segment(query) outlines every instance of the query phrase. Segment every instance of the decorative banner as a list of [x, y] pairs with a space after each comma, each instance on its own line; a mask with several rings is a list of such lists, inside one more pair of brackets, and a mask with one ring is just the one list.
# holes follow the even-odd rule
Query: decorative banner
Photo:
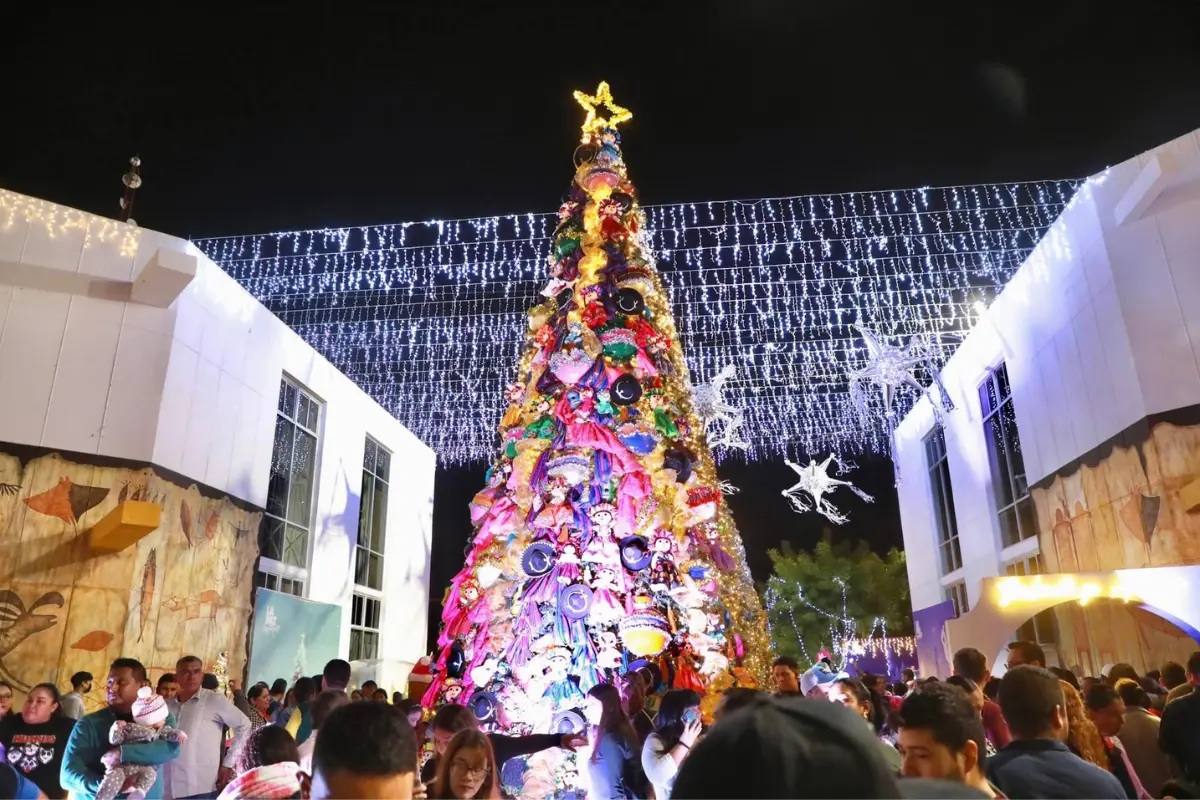
[[951, 674], [951, 651], [945, 628], [946, 622], [955, 617], [953, 601], [948, 600], [929, 607], [914, 611], [913, 618], [916, 635], [916, 643], [919, 674], [923, 677], [934, 676], [945, 678]]
[[339, 657], [340, 630], [342, 611], [341, 606], [311, 601], [291, 595], [259, 588], [256, 599], [251, 646], [249, 683], [263, 681], [270, 683], [279, 678], [286, 679], [290, 686], [298, 677], [320, 673], [327, 661]]

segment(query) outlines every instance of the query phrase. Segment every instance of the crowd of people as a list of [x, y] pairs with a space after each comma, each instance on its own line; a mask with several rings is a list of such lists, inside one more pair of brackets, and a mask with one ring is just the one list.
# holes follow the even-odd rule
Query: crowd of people
[[[242, 688], [230, 679], [227, 696], [199, 658], [186, 656], [151, 689], [144, 666], [132, 658], [113, 661], [105, 683], [106, 707], [86, 714], [82, 699], [93, 689], [93, 675], [77, 673], [67, 694], [48, 682], [31, 688], [19, 713], [12, 712], [12, 687], [0, 681], [0, 798], [153, 798], [433, 798], [437, 800], [499, 798], [505, 762], [555, 747], [574, 752], [588, 798], [857, 797], [1200, 798], [1200, 691], [1200, 654], [1142, 676], [1129, 664], [1114, 664], [1096, 679], [1051, 666], [1037, 644], [1014, 642], [1002, 678], [992, 677], [985, 654], [970, 648], [954, 653], [952, 676], [917, 679], [910, 669], [892, 685], [884, 677], [837, 674], [826, 661], [804, 671], [786, 656], [774, 664], [775, 694], [735, 687], [723, 694], [707, 727], [701, 716], [701, 696], [692, 690], [666, 690], [652, 716], [646, 706], [647, 685], [639, 672], [590, 689], [582, 707], [585, 724], [573, 732], [509, 736], [483, 731], [476, 711], [460, 705], [443, 706], [426, 725], [420, 705], [369, 682], [350, 692], [350, 664], [331, 660], [321, 675]], [[496, 703], [489, 716], [503, 729], [511, 727], [502, 704]], [[422, 765], [420, 755], [428, 736], [433, 754]]]

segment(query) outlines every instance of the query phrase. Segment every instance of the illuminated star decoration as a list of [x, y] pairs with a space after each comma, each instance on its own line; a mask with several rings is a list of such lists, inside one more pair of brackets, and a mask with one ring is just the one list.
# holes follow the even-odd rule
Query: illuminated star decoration
[[[602, 80], [598, 86], [595, 95], [589, 95], [577, 89], [574, 93], [574, 98], [587, 112], [582, 128], [584, 142], [588, 141], [601, 131], [607, 128], [615, 129], [618, 125], [631, 119], [632, 114], [629, 110], [614, 103], [608, 83]], [[597, 108], [603, 106], [611, 115], [607, 118], [599, 117], [596, 112]]]
[[794, 470], [800, 479], [794, 486], [782, 492], [797, 513], [803, 513], [815, 510], [837, 525], [843, 524], [849, 519], [824, 497], [841, 486], [845, 486], [866, 502], [873, 503], [874, 498], [856, 487], [852, 483], [832, 477], [828, 473], [830, 465], [836, 461], [839, 476], [847, 473], [856, 466], [849, 462], [844, 462], [833, 453], [820, 465], [813, 458], [807, 467], [803, 467], [789, 460], [784, 462]]
[[945, 389], [930, 350], [928, 337], [914, 335], [904, 347], [889, 345], [885, 339], [863, 326], [857, 324], [853, 326], [862, 336], [868, 351], [867, 366], [849, 373], [850, 397], [861, 418], [865, 420], [870, 416], [865, 389], [867, 383], [874, 383], [882, 391], [884, 416], [891, 421], [893, 400], [897, 389], [908, 385], [920, 395], [928, 391], [916, 379], [914, 371], [921, 367], [931, 376], [938, 389], [938, 399], [931, 401], [937, 425], [943, 424], [942, 413], [952, 411], [954, 407]]
[[745, 413], [728, 402], [725, 397], [725, 384], [736, 374], [736, 366], [727, 364], [709, 383], [695, 386], [693, 400], [695, 412], [703, 421], [707, 438], [711, 447], [723, 447], [741, 450], [747, 450], [748, 444], [742, 437], [741, 430], [745, 417]]

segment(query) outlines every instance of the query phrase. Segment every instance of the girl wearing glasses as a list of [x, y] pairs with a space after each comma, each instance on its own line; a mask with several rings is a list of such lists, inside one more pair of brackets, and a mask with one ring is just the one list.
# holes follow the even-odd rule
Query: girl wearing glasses
[[491, 745], [486, 735], [472, 728], [459, 731], [448, 744], [445, 754], [441, 757], [436, 779], [430, 796], [431, 800], [494, 800], [500, 797], [498, 786], [499, 779], [497, 766]]

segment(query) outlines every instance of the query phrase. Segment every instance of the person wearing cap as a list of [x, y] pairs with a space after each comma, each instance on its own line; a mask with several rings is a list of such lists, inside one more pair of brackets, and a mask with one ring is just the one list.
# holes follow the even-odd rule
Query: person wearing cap
[[1121, 800], [1127, 796], [1120, 782], [1109, 772], [1076, 756], [1066, 744], [1069, 729], [1067, 708], [1062, 686], [1055, 675], [1042, 667], [1022, 666], [1007, 670], [1000, 683], [999, 702], [1013, 740], [987, 763], [988, 779], [1008, 796], [1016, 798], [1100, 798]]
[[1003, 794], [990, 783], [986, 776], [986, 736], [982, 721], [963, 689], [949, 683], [923, 685], [905, 698], [900, 706], [898, 726], [898, 747], [901, 757], [901, 771], [904, 776], [949, 780], [972, 786], [990, 797], [1004, 798]]
[[86, 708], [84, 698], [93, 688], [93, 675], [85, 671], [75, 673], [71, 678], [72, 691], [61, 696], [59, 700], [59, 712], [62, 716], [77, 720], [82, 718], [86, 713]]
[[[808, 698], [825, 699], [827, 686], [834, 681], [838, 676], [833, 673], [823, 669], [819, 666], [814, 666], [801, 675], [799, 681], [799, 694]], [[788, 696], [785, 694], [776, 694], [777, 697]]]
[[[62, 788], [68, 790], [76, 800], [91, 800], [95, 798], [106, 771], [105, 756], [112, 751], [116, 756], [108, 755], [107, 760], [122, 764], [157, 767], [177, 759], [181, 750], [181, 743], [162, 739], [150, 742], [122, 745], [114, 749], [109, 742], [110, 731], [117, 721], [133, 722], [134, 703], [139, 700], [139, 689], [149, 686], [145, 667], [135, 659], [119, 658], [112, 663], [107, 680], [107, 707], [87, 715], [77, 722], [68, 741], [60, 776]], [[162, 770], [157, 770], [156, 778], [145, 794], [147, 800], [164, 797]], [[174, 729], [176, 719], [168, 711], [164, 724]]]

